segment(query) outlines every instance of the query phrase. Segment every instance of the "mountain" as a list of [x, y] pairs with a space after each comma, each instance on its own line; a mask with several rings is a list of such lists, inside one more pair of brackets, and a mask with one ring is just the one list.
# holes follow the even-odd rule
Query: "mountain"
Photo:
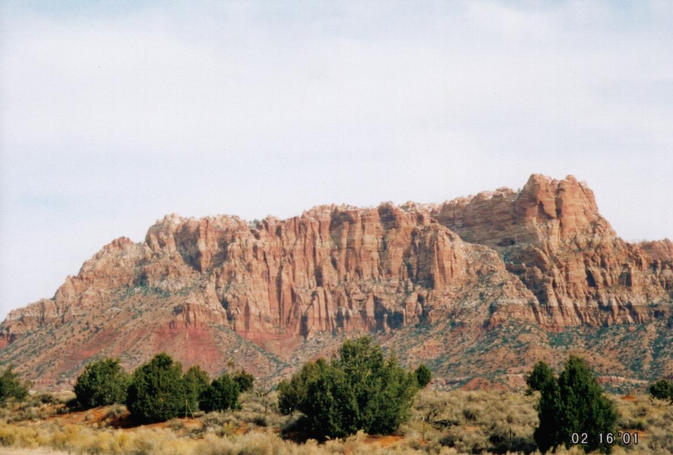
[[87, 361], [100, 356], [117, 356], [128, 369], [137, 366], [157, 352], [166, 351], [188, 366], [197, 362], [213, 375], [238, 364], [270, 384], [295, 370], [303, 361], [333, 352], [345, 337], [368, 332], [410, 364], [425, 362], [437, 373], [437, 387], [451, 387], [479, 378], [516, 385], [522, 383], [522, 374], [539, 358], [558, 364], [571, 350], [585, 356], [608, 382], [634, 384], [673, 372], [673, 245], [670, 240], [632, 244], [622, 240], [599, 213], [592, 190], [570, 175], [561, 181], [534, 174], [519, 192], [504, 188], [436, 205], [409, 203], [399, 206], [386, 202], [375, 208], [320, 205], [286, 221], [271, 217], [251, 223], [230, 215], [197, 219], [168, 215], [149, 228], [143, 243], [120, 238], [105, 246], [52, 296], [11, 312], [0, 326], [0, 363], [12, 363], [40, 389], [68, 388]]

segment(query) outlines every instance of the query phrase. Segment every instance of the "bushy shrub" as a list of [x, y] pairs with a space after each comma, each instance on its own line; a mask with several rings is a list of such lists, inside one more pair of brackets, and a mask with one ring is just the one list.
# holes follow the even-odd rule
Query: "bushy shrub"
[[321, 439], [328, 437], [341, 437], [354, 434], [361, 429], [371, 434], [388, 434], [396, 430], [409, 416], [409, 409], [418, 387], [415, 373], [402, 368], [395, 357], [385, 357], [380, 346], [374, 344], [368, 336], [344, 342], [335, 358], [329, 363], [322, 359], [307, 364], [289, 382], [285, 381], [279, 385], [279, 408], [286, 413], [298, 410], [303, 413], [306, 431], [314, 437]]
[[12, 398], [19, 400], [23, 400], [28, 394], [29, 384], [21, 382], [17, 375], [13, 370], [13, 368], [10, 364], [0, 376], [0, 404], [3, 404], [7, 399]]
[[201, 395], [199, 401], [199, 405], [200, 409], [209, 412], [217, 410], [221, 410], [234, 409], [239, 407], [238, 399], [239, 393], [238, 384], [226, 373], [213, 381], [210, 385]]
[[85, 409], [117, 403], [124, 403], [126, 399], [126, 393], [130, 380], [130, 376], [121, 366], [118, 359], [105, 358], [88, 364], [78, 378], [73, 390], [76, 395], [76, 402], [78, 406]]
[[654, 383], [649, 386], [648, 391], [652, 397], [664, 400], [669, 400], [673, 402], [673, 383], [665, 379], [662, 379]]
[[429, 383], [432, 377], [432, 372], [425, 364], [421, 364], [414, 372], [416, 380], [418, 385], [422, 388], [426, 387]]
[[126, 405], [132, 416], [136, 421], [146, 423], [162, 421], [184, 415], [187, 409], [188, 398], [182, 376], [182, 369], [180, 363], [174, 361], [169, 355], [163, 353], [157, 355], [149, 362], [137, 368], [134, 372], [127, 394]]
[[188, 406], [188, 411], [196, 411], [199, 407], [199, 398], [204, 391], [209, 387], [210, 381], [208, 374], [197, 365], [190, 368], [184, 375], [183, 380]]
[[239, 390], [242, 393], [252, 390], [254, 381], [254, 377], [250, 374], [245, 371], [246, 370], [242, 370], [237, 373], [233, 375], [232, 379], [237, 383]]
[[539, 448], [543, 453], [552, 447], [563, 445], [570, 447], [573, 433], [581, 434], [586, 433], [588, 437], [587, 444], [581, 447], [587, 452], [598, 450], [609, 454], [611, 447], [604, 438], [602, 445], [598, 434], [614, 433], [617, 420], [617, 413], [613, 404], [604, 394], [585, 361], [572, 355], [566, 363], [564, 369], [557, 379], [548, 366], [538, 363], [527, 379], [528, 386], [541, 392], [538, 408], [539, 426], [535, 429], [534, 438]]

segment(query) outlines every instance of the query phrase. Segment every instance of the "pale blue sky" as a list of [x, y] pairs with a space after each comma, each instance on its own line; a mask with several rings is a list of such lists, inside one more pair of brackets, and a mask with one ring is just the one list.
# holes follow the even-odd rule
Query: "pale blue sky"
[[673, 2], [656, 2], [372, 2], [2, 2], [0, 34], [0, 251], [0, 315], [42, 297], [51, 297], [58, 286], [105, 243], [124, 234], [139, 242], [153, 221], [172, 211], [187, 216], [234, 214], [251, 219], [271, 214], [286, 218], [320, 203], [436, 202], [502, 186], [521, 187], [530, 173], [540, 172], [560, 179], [569, 173], [588, 182], [595, 191], [601, 212], [627, 240], [673, 237]]

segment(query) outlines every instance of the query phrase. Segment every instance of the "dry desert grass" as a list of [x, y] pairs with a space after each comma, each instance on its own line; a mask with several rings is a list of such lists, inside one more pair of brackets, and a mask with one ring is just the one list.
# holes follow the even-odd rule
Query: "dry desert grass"
[[[157, 424], [134, 427], [129, 425], [126, 408], [119, 405], [71, 413], [64, 408], [65, 397], [34, 397], [28, 402], [20, 404], [12, 403], [0, 412], [0, 454], [5, 448], [15, 454], [37, 455], [56, 451], [80, 454], [215, 455], [238, 454], [300, 455], [317, 454], [411, 454], [536, 453], [532, 435], [537, 422], [535, 407], [536, 397], [513, 392], [495, 391], [423, 391], [418, 396], [409, 421], [394, 436], [370, 436], [360, 433], [349, 438], [334, 440], [321, 444], [311, 440], [299, 444], [283, 437], [283, 431], [297, 418], [280, 415], [275, 409], [275, 394], [245, 394], [242, 398], [242, 409], [233, 412], [198, 414], [193, 418], [177, 419]], [[620, 429], [640, 432], [640, 445], [626, 449], [616, 446], [613, 453], [622, 454], [673, 454], [673, 404], [640, 396], [612, 396], [621, 412]], [[576, 448], [558, 450], [557, 454], [582, 454], [583, 450]]]

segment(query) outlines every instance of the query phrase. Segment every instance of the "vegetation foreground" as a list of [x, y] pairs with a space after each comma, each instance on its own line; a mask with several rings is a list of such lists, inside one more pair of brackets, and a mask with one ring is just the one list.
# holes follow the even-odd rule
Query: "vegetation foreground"
[[[432, 453], [436, 454], [528, 452], [535, 447], [534, 432], [538, 422], [536, 409], [537, 395], [499, 391], [457, 391], [445, 392], [421, 390], [410, 410], [411, 416], [396, 433], [388, 436], [369, 436], [361, 432], [348, 438], [330, 440], [320, 443], [311, 439], [305, 442], [295, 442], [290, 431], [298, 415], [283, 415], [278, 409], [277, 393], [254, 391], [243, 393], [240, 398], [240, 408], [223, 412], [197, 413], [194, 417], [178, 418], [165, 422], [136, 426], [130, 420], [126, 407], [118, 404], [93, 408], [85, 411], [69, 412], [65, 403], [72, 398], [72, 394], [31, 396], [27, 401], [10, 403], [0, 411], [0, 444], [5, 447], [38, 449], [48, 448], [70, 453], [125, 454], [335, 454]], [[615, 445], [612, 453], [673, 453], [673, 407], [669, 402], [644, 395], [632, 396], [612, 396], [620, 416], [617, 426], [620, 431], [639, 431], [639, 445], [626, 448]], [[561, 448], [555, 453], [585, 453], [575, 446], [569, 449]]]
[[607, 396], [585, 360], [571, 355], [558, 375], [545, 362], [538, 362], [526, 378], [528, 390], [518, 393], [501, 390], [444, 392], [425, 390], [433, 375], [424, 364], [410, 371], [401, 366], [394, 354], [387, 355], [369, 336], [346, 341], [330, 360], [320, 359], [305, 364], [291, 379], [282, 381], [275, 390], [254, 388], [254, 377], [243, 370], [212, 379], [197, 365], [183, 373], [181, 364], [162, 352], [129, 375], [114, 358], [92, 361], [79, 376], [72, 393], [32, 395], [9, 366], [0, 378], [0, 453], [12, 446], [13, 453], [37, 455], [49, 450], [72, 453], [168, 454], [431, 453], [435, 454], [526, 453], [642, 453], [673, 454], [673, 383], [664, 378], [648, 387], [649, 396]]

